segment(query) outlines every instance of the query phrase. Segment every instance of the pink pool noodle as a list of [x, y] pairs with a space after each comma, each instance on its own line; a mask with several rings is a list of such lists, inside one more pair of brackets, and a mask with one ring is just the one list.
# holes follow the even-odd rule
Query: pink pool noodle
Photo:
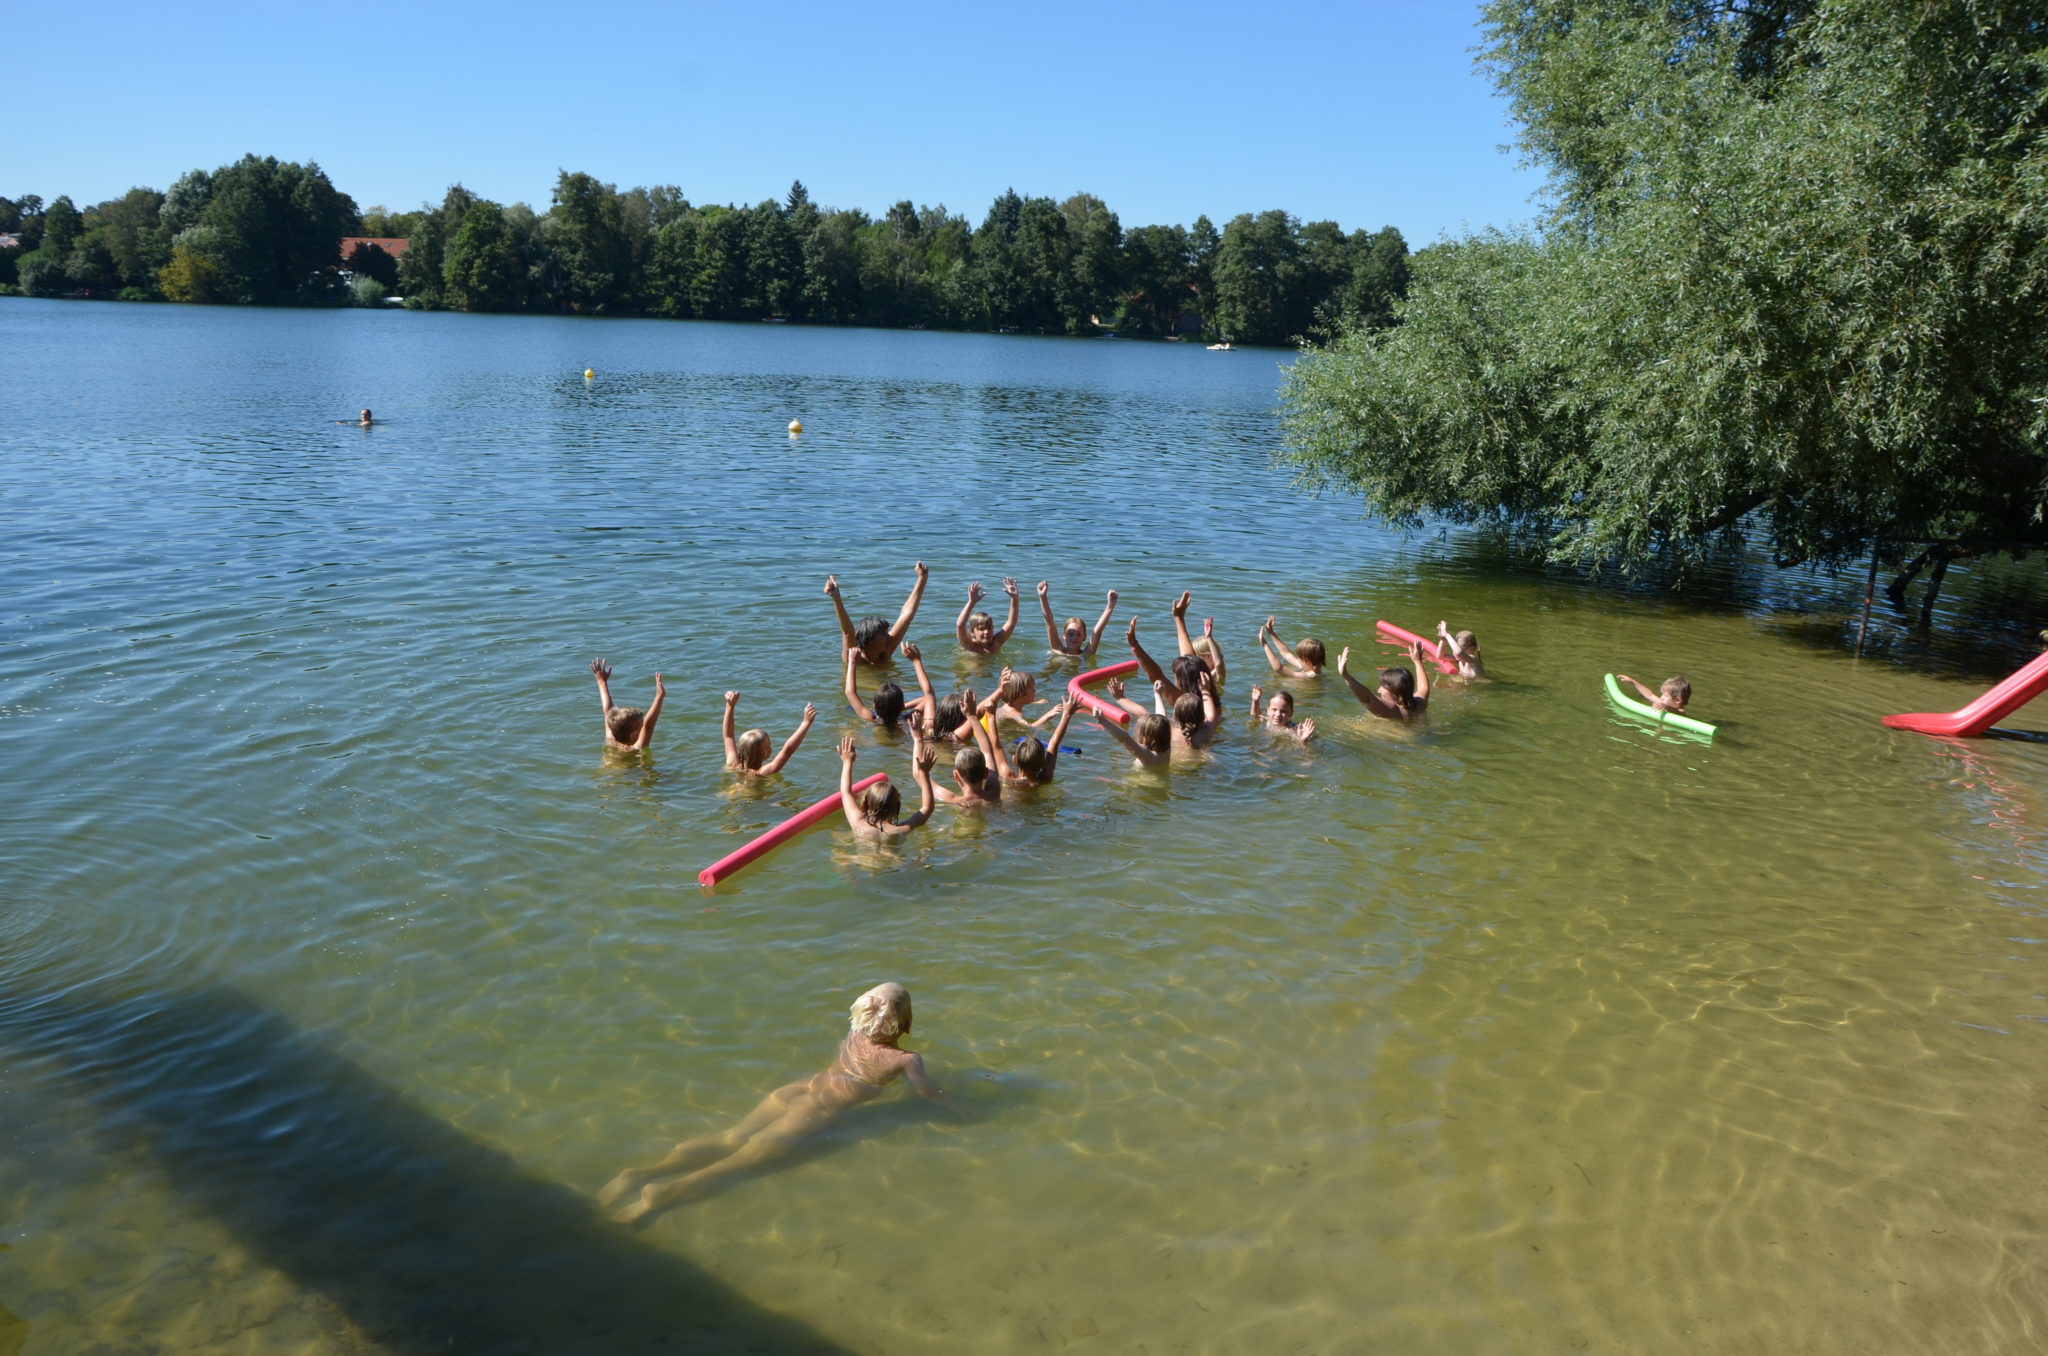
[[1376, 622], [1376, 629], [1384, 636], [1405, 646], [1412, 644], [1419, 645], [1427, 657], [1445, 674], [1454, 674], [1457, 670], [1455, 662], [1444, 657], [1439, 642], [1428, 640], [1385, 620], [1380, 620]]
[[1981, 735], [1995, 723], [2011, 714], [2048, 689], [2048, 653], [2033, 660], [1990, 689], [1976, 700], [1951, 713], [1914, 713], [1883, 716], [1882, 723], [1887, 727], [1931, 734], [1971, 737]]
[[1086, 685], [1135, 672], [1140, 666], [1136, 660], [1128, 660], [1080, 674], [1071, 679], [1068, 686], [1069, 693], [1080, 706], [1101, 719], [1113, 721], [1121, 726], [1128, 722], [1129, 713], [1121, 707], [1086, 690]]
[[[840, 793], [835, 790], [831, 795], [755, 838], [739, 849], [699, 872], [700, 885], [710, 886], [840, 811]], [[856, 795], [870, 786], [887, 779], [886, 773], [875, 773], [855, 783], [852, 789]]]

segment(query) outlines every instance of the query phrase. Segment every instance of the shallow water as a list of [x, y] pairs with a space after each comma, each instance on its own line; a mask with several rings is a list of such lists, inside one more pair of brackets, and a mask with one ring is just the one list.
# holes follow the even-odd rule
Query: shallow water
[[[1470, 537], [1382, 531], [1342, 501], [1300, 499], [1270, 466], [1275, 355], [1156, 345], [690, 324], [4, 302], [0, 346], [15, 358], [0, 428], [0, 818], [1, 1351], [307, 1352], [505, 1350], [799, 1350], [2014, 1352], [2043, 1344], [2041, 1130], [2044, 744], [1895, 735], [1878, 714], [1959, 706], [2009, 665], [1981, 630], [1968, 678], [1923, 677], [1881, 619], [1877, 659], [1848, 657], [1861, 577], [1728, 570], [1679, 595], [1526, 569]], [[1019, 579], [1025, 612], [1008, 654], [1054, 686], [1031, 585], [1092, 622], [1112, 586], [1146, 642], [1169, 652], [1168, 600], [1187, 586], [1226, 642], [1233, 710], [1258, 678], [1257, 621], [1375, 654], [1372, 619], [1476, 629], [1496, 680], [1442, 693], [1419, 731], [1373, 722], [1334, 679], [1292, 684], [1320, 734], [1302, 751], [1233, 717], [1214, 756], [1166, 779], [1130, 775], [1105, 736], [1078, 721], [1054, 788], [979, 822], [944, 812], [895, 859], [821, 830], [710, 893], [695, 871], [833, 787], [843, 708], [824, 574], [837, 571], [852, 610], [895, 614], [920, 557], [934, 577], [915, 629], [940, 683], [990, 676], [948, 637], [969, 580]], [[966, 1116], [895, 1098], [849, 1116], [792, 1164], [621, 1236], [577, 1195], [827, 1061], [853, 995], [891, 977], [917, 997], [917, 1047]], [[1662, 737], [1605, 710], [1602, 671], [1689, 673], [1713, 744]], [[780, 741], [808, 699], [822, 717], [782, 779], [736, 792], [718, 765], [719, 693]], [[610, 656], [619, 699], [643, 703], [659, 668], [671, 693], [650, 758], [604, 755], [587, 661]], [[2028, 581], [1954, 582], [1954, 625], [2029, 606]], [[907, 776], [907, 750], [863, 733], [860, 766]], [[367, 402], [388, 422], [366, 431], [332, 424]]]

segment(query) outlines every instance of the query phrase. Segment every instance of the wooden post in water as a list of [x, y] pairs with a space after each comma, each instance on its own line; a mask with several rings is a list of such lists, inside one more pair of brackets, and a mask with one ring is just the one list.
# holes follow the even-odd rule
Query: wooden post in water
[[1867, 577], [1865, 598], [1863, 602], [1856, 647], [1855, 657], [1860, 659], [1864, 646], [1864, 641], [1873, 600], [1878, 567], [1881, 538], [1874, 536], [1872, 555]]

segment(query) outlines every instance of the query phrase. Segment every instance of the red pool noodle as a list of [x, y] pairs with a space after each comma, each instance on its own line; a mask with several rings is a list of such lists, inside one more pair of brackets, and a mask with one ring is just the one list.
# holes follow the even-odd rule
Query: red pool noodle
[[[831, 795], [757, 837], [739, 849], [699, 872], [700, 884], [708, 887], [838, 812], [840, 807], [840, 793], [835, 790]], [[886, 773], [875, 773], [855, 783], [852, 789], [855, 794], [888, 778]]]
[[1457, 670], [1456, 663], [1444, 657], [1440, 643], [1426, 639], [1382, 619], [1376, 622], [1377, 632], [1405, 646], [1412, 644], [1420, 645], [1425, 655], [1445, 674], [1454, 674]]
[[1102, 719], [1111, 720], [1121, 726], [1128, 722], [1129, 713], [1123, 708], [1086, 690], [1086, 684], [1104, 681], [1137, 671], [1140, 666], [1136, 660], [1129, 660], [1080, 674], [1071, 679], [1068, 686], [1069, 693], [1082, 708]]

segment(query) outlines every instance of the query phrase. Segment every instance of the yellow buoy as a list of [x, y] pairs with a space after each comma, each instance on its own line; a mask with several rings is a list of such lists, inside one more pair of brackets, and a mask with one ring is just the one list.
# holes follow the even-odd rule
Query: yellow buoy
[[594, 379], [594, 370], [587, 368], [583, 374], [586, 380], [590, 380]]
[[792, 434], [801, 434], [803, 431], [803, 426], [800, 420], [791, 420], [788, 426], [788, 431]]

